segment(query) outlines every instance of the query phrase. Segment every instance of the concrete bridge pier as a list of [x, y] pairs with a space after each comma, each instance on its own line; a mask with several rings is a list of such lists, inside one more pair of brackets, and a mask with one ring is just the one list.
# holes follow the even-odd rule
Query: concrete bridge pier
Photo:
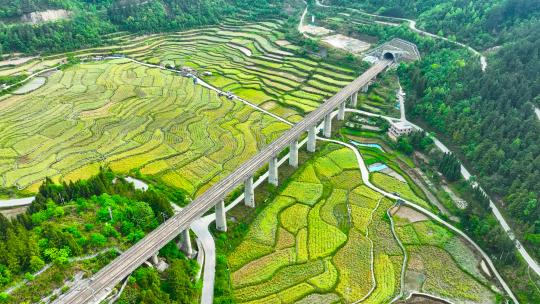
[[181, 250], [185, 253], [187, 257], [191, 257], [195, 254], [194, 253], [191, 242], [190, 236], [189, 229], [185, 229], [182, 233]]
[[289, 154], [289, 165], [296, 168], [297, 166], [298, 168], [298, 140], [294, 140], [290, 143]]
[[273, 185], [276, 186], [278, 185], [278, 161], [277, 157], [273, 156], [269, 161], [269, 169], [268, 182]]
[[351, 97], [350, 104], [352, 108], [356, 108], [357, 106], [358, 92], [355, 92]]
[[153, 256], [152, 254], [151, 261], [152, 264], [157, 266], [159, 263], [158, 253], [155, 253]]
[[244, 195], [244, 199], [245, 205], [252, 208], [255, 207], [254, 189], [253, 182], [253, 176], [251, 176], [245, 180], [244, 185], [244, 191], [245, 191]]
[[328, 138], [332, 137], [331, 136], [331, 130], [332, 122], [331, 115], [330, 113], [326, 115], [324, 119], [324, 136]]
[[341, 121], [345, 119], [345, 113], [346, 103], [345, 101], [339, 105], [339, 109], [338, 112], [337, 119]]
[[225, 209], [225, 205], [223, 200], [221, 200], [215, 205], [216, 225], [216, 229], [223, 232], [226, 232], [227, 230], [226, 216]]
[[361, 91], [364, 93], [367, 93], [369, 88], [369, 84], [366, 84], [366, 85], [362, 87]]
[[316, 126], [311, 126], [313, 127], [309, 127], [308, 132], [308, 137], [307, 148], [308, 152], [315, 152], [316, 148]]

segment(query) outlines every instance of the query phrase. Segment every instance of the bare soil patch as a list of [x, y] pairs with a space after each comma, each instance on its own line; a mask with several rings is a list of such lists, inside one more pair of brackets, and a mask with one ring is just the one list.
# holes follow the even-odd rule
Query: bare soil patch
[[303, 27], [304, 32], [310, 35], [317, 36], [324, 36], [329, 34], [333, 31], [326, 28], [312, 25], [307, 25]]
[[408, 219], [411, 223], [428, 220], [427, 216], [411, 208], [405, 206], [401, 206], [397, 211], [395, 214], [400, 217], [403, 218]]
[[345, 36], [341, 34], [337, 34], [335, 35], [329, 36], [322, 39], [322, 41], [336, 48], [345, 50], [346, 51], [357, 54], [365, 51], [369, 49], [371, 45], [369, 43], [353, 38]]
[[72, 13], [69, 11], [61, 9], [57, 10], [49, 10], [38, 12], [33, 12], [22, 16], [21, 21], [24, 22], [34, 24], [63, 19], [68, 19]]
[[285, 40], [276, 40], [275, 43], [280, 46], [286, 46], [292, 44], [289, 41]]
[[27, 83], [12, 93], [15, 94], [25, 94], [35, 90], [39, 88], [45, 84], [47, 79], [44, 77], [34, 77]]

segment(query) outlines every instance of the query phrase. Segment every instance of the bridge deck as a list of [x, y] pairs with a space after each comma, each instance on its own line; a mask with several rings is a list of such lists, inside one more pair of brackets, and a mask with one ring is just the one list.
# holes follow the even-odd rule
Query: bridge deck
[[211, 208], [246, 179], [251, 176], [269, 160], [287, 147], [291, 141], [298, 139], [311, 126], [315, 125], [353, 94], [359, 90], [391, 64], [390, 60], [381, 60], [360, 76], [286, 132], [279, 138], [243, 164], [228, 176], [210, 188], [180, 212], [165, 222], [123, 253], [88, 280], [75, 286], [65, 296], [58, 299], [62, 303], [87, 303], [101, 300], [100, 296], [107, 294], [118, 283], [146, 261], [161, 248], [176, 237], [179, 233], [190, 226], [191, 222], [198, 218]]

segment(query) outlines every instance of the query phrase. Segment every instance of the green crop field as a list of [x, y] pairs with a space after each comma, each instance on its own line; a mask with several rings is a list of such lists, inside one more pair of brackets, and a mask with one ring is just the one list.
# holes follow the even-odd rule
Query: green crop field
[[[416, 290], [446, 298], [458, 302], [473, 302], [491, 303], [496, 302], [496, 294], [492, 291], [490, 283], [480, 269], [481, 258], [466, 244], [464, 240], [445, 228], [433, 222], [424, 220], [418, 221], [403, 217], [399, 213], [395, 215], [397, 222], [396, 232], [409, 253], [409, 261], [405, 278], [407, 288]], [[411, 211], [405, 213], [410, 215]]]
[[[249, 102], [295, 123], [363, 72], [325, 62], [320, 59], [294, 54], [300, 48], [294, 45], [280, 46], [275, 41], [284, 40], [285, 31], [280, 20], [247, 24], [229, 23], [182, 32], [144, 36], [122, 35], [113, 38], [117, 45], [78, 51], [70, 54], [81, 58], [115, 53], [126, 55], [131, 59], [87, 60], [47, 75], [47, 82], [36, 90], [0, 97], [0, 187], [17, 187], [33, 193], [45, 177], [65, 182], [92, 176], [105, 164], [118, 173], [138, 172], [195, 196], [224, 177], [285, 131], [289, 126], [237, 100], [229, 100], [174, 72], [143, 65], [147, 64], [195, 69], [203, 81], [224, 91], [230, 91]], [[334, 303], [339, 302], [388, 303], [402, 291], [430, 293], [456, 302], [495, 302], [496, 294], [490, 290], [491, 281], [479, 270], [477, 254], [453, 233], [426, 218], [412, 220], [398, 212], [391, 216], [397, 223], [395, 236], [387, 213], [395, 204], [363, 184], [355, 155], [348, 149], [332, 144], [325, 146], [310, 159], [279, 189], [279, 193], [255, 218], [242, 241], [227, 257], [233, 294], [239, 303]], [[373, 173], [369, 176], [374, 185], [430, 209], [420, 189], [394, 162], [397, 155], [361, 148], [366, 163], [383, 162], [404, 177], [404, 181], [382, 173]], [[389, 72], [378, 79], [368, 93], [359, 95], [359, 108], [372, 112], [397, 116], [396, 101], [397, 80], [395, 72]], [[66, 58], [64, 54], [29, 60], [18, 66], [0, 68], [0, 75], [29, 74], [58, 64]], [[403, 266], [404, 254], [396, 238], [404, 244], [408, 262]], [[402, 275], [406, 285], [401, 286]]]
[[0, 102], [0, 185], [33, 189], [47, 176], [67, 181], [88, 177], [96, 172], [100, 165], [108, 165], [117, 172], [123, 173], [138, 169], [144, 174], [154, 176], [171, 185], [185, 190], [192, 194], [216, 182], [257, 152], [263, 146], [277, 138], [289, 126], [242, 104], [218, 97], [214, 92], [195, 85], [187, 78], [154, 68], [149, 68], [124, 60], [80, 64], [58, 72], [49, 77], [46, 85], [28, 94], [12, 96]]
[[172, 35], [164, 37], [161, 46], [140, 54], [132, 54], [136, 58], [142, 60], [157, 60], [161, 63], [192, 67], [200, 71], [212, 72], [212, 76], [204, 77], [204, 81], [242, 97], [292, 121], [299, 121], [298, 113], [309, 112], [316, 108], [324, 98], [331, 96], [345, 86], [362, 72], [327, 64], [317, 61], [301, 58], [275, 44], [274, 41], [283, 36], [279, 29], [268, 27], [260, 27], [255, 24], [240, 27], [230, 26], [201, 30], [199, 35], [183, 34]]
[[[46, 84], [28, 94], [3, 96], [0, 105], [0, 186], [6, 187], [13, 186], [33, 192], [46, 176], [68, 181], [86, 177], [95, 173], [101, 165], [108, 165], [114, 170], [121, 173], [136, 170], [193, 194], [199, 193], [224, 176], [258, 150], [281, 134], [288, 126], [237, 102], [226, 100], [186, 79], [156, 68], [150, 68], [119, 59], [78, 64], [48, 76]], [[199, 73], [212, 72], [212, 76], [201, 76], [205, 82], [237, 95], [292, 122], [298, 122], [304, 113], [313, 110], [327, 97], [333, 94], [362, 72], [294, 55], [289, 48], [280, 47], [275, 41], [284, 37], [279, 20], [240, 25], [227, 24], [182, 32], [141, 37], [119, 35], [113, 39], [117, 45], [78, 51], [71, 54], [81, 58], [114, 53], [120, 53], [134, 59], [154, 64], [196, 68]], [[37, 60], [33, 59], [18, 66], [2, 67], [0, 74], [31, 73], [57, 64], [63, 60], [63, 55], [54, 55]]]
[[[403, 252], [392, 233], [386, 210], [393, 210], [394, 203], [362, 184], [355, 156], [350, 150], [332, 144], [326, 146], [312, 159], [307, 162], [288, 180], [275, 199], [258, 214], [241, 243], [228, 254], [232, 286], [235, 298], [240, 303], [311, 303], [317, 299], [317, 303], [354, 302], [360, 300], [364, 303], [387, 303], [400, 293], [403, 262]], [[494, 301], [494, 293], [488, 289], [489, 282], [477, 269], [475, 254], [454, 234], [424, 217], [422, 221], [412, 223], [402, 214], [394, 214], [394, 219], [398, 224], [397, 235], [405, 245], [409, 259], [407, 266], [405, 292], [417, 291], [428, 292], [452, 300], [479, 302], [485, 298], [490, 302]], [[417, 286], [409, 283], [421, 269], [425, 283]], [[449, 273], [443, 273], [448, 264]], [[460, 278], [456, 283], [452, 278]], [[406, 235], [413, 233], [414, 237]]]
[[371, 85], [367, 93], [358, 94], [358, 106], [361, 110], [393, 117], [400, 117], [399, 103], [397, 97], [397, 93], [399, 89], [399, 80], [395, 71], [389, 71], [384, 74]]

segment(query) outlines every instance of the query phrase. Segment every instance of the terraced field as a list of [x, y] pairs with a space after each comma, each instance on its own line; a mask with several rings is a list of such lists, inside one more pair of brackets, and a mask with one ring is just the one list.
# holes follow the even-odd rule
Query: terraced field
[[191, 80], [159, 69], [143, 67], [125, 60], [80, 64], [50, 76], [46, 85], [32, 93], [8, 97], [0, 102], [0, 185], [33, 189], [47, 176], [67, 181], [87, 177], [97, 172], [100, 165], [108, 164], [114, 171], [123, 172], [139, 169], [142, 173], [158, 177], [166, 183], [186, 190], [192, 194], [207, 187], [227, 174], [287, 129], [287, 125], [242, 104], [218, 97], [216, 93], [200, 86], [195, 86]]
[[480, 264], [481, 260], [463, 240], [441, 226], [418, 216], [416, 212], [406, 207], [401, 207], [408, 210], [404, 212], [400, 210], [395, 216], [397, 223], [396, 231], [407, 250], [409, 254], [408, 266], [405, 278], [405, 286], [407, 290], [415, 290], [453, 300], [457, 303], [496, 303], [496, 294], [490, 289], [491, 285], [485, 274], [481, 269]]
[[[302, 58], [293, 53], [299, 48], [284, 41], [279, 20], [250, 24], [226, 24], [184, 32], [140, 37], [120, 33], [108, 38], [117, 45], [78, 51], [71, 54], [87, 61], [50, 76], [44, 86], [25, 95], [5, 95], [0, 98], [0, 137], [0, 186], [15, 186], [33, 191], [45, 176], [68, 180], [85, 177], [95, 173], [99, 165], [108, 164], [115, 170], [121, 172], [138, 169], [145, 174], [156, 176], [168, 184], [185, 189], [192, 194], [210, 185], [280, 134], [287, 126], [235, 102], [218, 98], [215, 94], [169, 73], [120, 60], [92, 61], [91, 56], [121, 54], [137, 60], [154, 64], [195, 68], [204, 81], [237, 95], [292, 122], [300, 121], [304, 113], [313, 110], [327, 97], [332, 95], [362, 72], [329, 64], [319, 60]], [[29, 74], [49, 68], [65, 61], [67, 54], [31, 59], [17, 66], [0, 66], [0, 75]], [[201, 76], [203, 72], [211, 72], [212, 76]]]
[[[278, 195], [256, 218], [243, 241], [228, 256], [234, 293], [239, 303], [332, 303], [339, 302], [388, 303], [400, 293], [403, 261], [403, 252], [393, 235], [386, 210], [394, 210], [394, 203], [362, 184], [355, 156], [351, 151], [336, 145], [327, 145], [312, 159], [303, 165], [291, 178]], [[451, 300], [468, 301], [472, 303], [494, 303], [494, 294], [488, 289], [489, 282], [478, 270], [478, 261], [472, 251], [450, 232], [423, 217], [409, 219], [410, 213], [399, 212], [393, 216], [398, 223], [398, 235], [405, 245], [410, 259], [407, 265], [405, 291], [409, 292], [416, 291], [428, 292]], [[447, 274], [441, 271], [447, 263], [452, 271]], [[415, 237], [411, 242], [410, 229], [414, 229]], [[452, 283], [453, 278], [462, 278], [460, 282]]]
[[[66, 181], [87, 177], [95, 173], [101, 165], [108, 165], [118, 173], [136, 170], [195, 195], [205, 190], [290, 127], [236, 100], [231, 101], [172, 72], [146, 67], [126, 59], [117, 59], [79, 64], [48, 76], [46, 85], [26, 94], [0, 96], [0, 186], [15, 186], [33, 191], [46, 176]], [[405, 285], [401, 286], [404, 253], [393, 235], [387, 212], [395, 204], [362, 184], [355, 157], [351, 151], [335, 145], [327, 145], [297, 171], [275, 199], [259, 214], [242, 243], [229, 256], [234, 293], [239, 303], [320, 303], [349, 302], [387, 303], [402, 291], [422, 291], [460, 302], [490, 303], [496, 300], [489, 288], [490, 283], [479, 270], [477, 257], [459, 238], [425, 218], [394, 210], [397, 236], [404, 244], [409, 260], [406, 266]], [[280, 21], [249, 24], [227, 24], [179, 33], [138, 37], [122, 34], [109, 37], [117, 45], [74, 52], [79, 57], [118, 53], [143, 62], [195, 69], [207, 83], [236, 95], [292, 122], [298, 121], [362, 72], [295, 55], [298, 48], [284, 40]], [[384, 76], [366, 95], [360, 95], [359, 107], [374, 112], [396, 115], [394, 87], [389, 86], [396, 78]], [[388, 191], [397, 192], [420, 205], [429, 206], [412, 185], [381, 173], [373, 173], [371, 182]], [[28, 61], [20, 66], [0, 67], [0, 76], [34, 72], [64, 62], [65, 54]], [[366, 153], [367, 161], [381, 161], [381, 155]]]
[[359, 94], [358, 99], [358, 105], [359, 109], [373, 113], [399, 118], [400, 116], [399, 103], [397, 99], [397, 91], [399, 90], [398, 79], [396, 71], [388, 71], [375, 81], [366, 93]]
[[[373, 286], [371, 264], [371, 239], [366, 236], [375, 223], [385, 226], [377, 212], [372, 223], [371, 215], [374, 210], [385, 210], [393, 204], [362, 185], [354, 154], [349, 150], [333, 145], [325, 147], [318, 157], [307, 163], [298, 171], [276, 199], [258, 216], [244, 241], [229, 256], [233, 285], [238, 302], [261, 303], [291, 303], [301, 299], [314, 301], [333, 302], [340, 299], [352, 302], [365, 296]], [[389, 299], [397, 291], [395, 282], [399, 282], [399, 271], [403, 259], [401, 251], [390, 235], [380, 235], [381, 239], [390, 250], [385, 252], [376, 249], [375, 254], [386, 277], [390, 277], [390, 284], [382, 286], [377, 291], [382, 299]]]
[[290, 44], [284, 47], [279, 46], [276, 41], [283, 44], [283, 34], [278, 23], [268, 22], [241, 26], [223, 25], [218, 28], [210, 28], [160, 37], [159, 47], [143, 52], [131, 55], [138, 59], [155, 63], [168, 64], [178, 67], [188, 66], [200, 71], [212, 72], [212, 76], [202, 78], [207, 82], [226, 91], [230, 91], [241, 97], [294, 122], [299, 121], [303, 113], [315, 109], [325, 97], [332, 96], [362, 72], [332, 65], [313, 59], [302, 58], [293, 54], [297, 47]]
[[[111, 39], [116, 45], [80, 51], [73, 53], [77, 57], [85, 57], [108, 54], [122, 54], [132, 58], [154, 64], [168, 64], [178, 67], [193, 67], [201, 74], [205, 71], [214, 75], [202, 78], [207, 82], [226, 91], [231, 91], [237, 95], [293, 122], [301, 120], [302, 114], [316, 108], [325, 98], [333, 95], [364, 71], [356, 70], [326, 63], [318, 59], [310, 59], [294, 55], [299, 48], [283, 40], [284, 35], [280, 21], [273, 21], [238, 25], [232, 22], [217, 26], [176, 33], [138, 37], [130, 35], [120, 35]], [[22, 72], [30, 73], [62, 62], [62, 54], [28, 62], [16, 67], [0, 67], [0, 75], [9, 75]]]

